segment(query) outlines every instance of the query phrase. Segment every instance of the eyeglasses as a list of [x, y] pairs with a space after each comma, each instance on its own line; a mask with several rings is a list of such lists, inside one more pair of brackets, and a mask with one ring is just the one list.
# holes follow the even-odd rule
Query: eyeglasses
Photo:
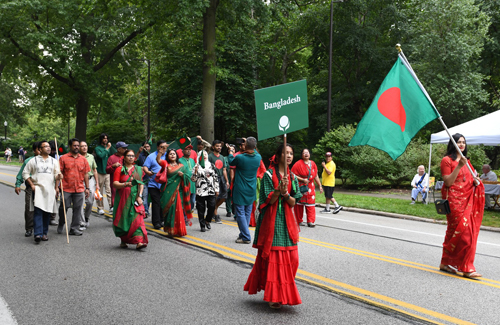
[[130, 157], [128, 158], [132, 157], [132, 158], [136, 156], [134, 155], [126, 155], [126, 157]]

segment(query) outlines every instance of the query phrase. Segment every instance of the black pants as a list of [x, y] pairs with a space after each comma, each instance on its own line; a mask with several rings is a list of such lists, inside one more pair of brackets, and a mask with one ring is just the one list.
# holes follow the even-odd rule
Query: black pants
[[[205, 223], [210, 223], [214, 215], [215, 206], [216, 202], [216, 198], [214, 194], [214, 196], [198, 196], [197, 194], [196, 199], [196, 204], [198, 216], [199, 221], [201, 226], [204, 227]], [[205, 215], [205, 210], [206, 212], [206, 218]]]
[[162, 221], [161, 204], [160, 202], [161, 198], [161, 194], [160, 189], [156, 188], [148, 187], [148, 191], [151, 198], [152, 210], [151, 216], [152, 218], [152, 222], [153, 226], [155, 226], [160, 225]]

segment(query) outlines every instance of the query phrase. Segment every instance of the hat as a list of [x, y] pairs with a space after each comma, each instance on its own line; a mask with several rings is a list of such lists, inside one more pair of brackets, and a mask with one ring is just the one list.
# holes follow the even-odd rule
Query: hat
[[330, 152], [326, 152], [325, 156], [328, 156], [326, 157], [331, 156], [332, 156], [332, 153]]
[[128, 146], [125, 142], [121, 141], [120, 141], [116, 143], [116, 147], [117, 149], [120, 148], [127, 148]]
[[187, 145], [184, 149], [184, 150], [187, 149], [193, 149], [193, 147], [190, 143], [190, 145]]

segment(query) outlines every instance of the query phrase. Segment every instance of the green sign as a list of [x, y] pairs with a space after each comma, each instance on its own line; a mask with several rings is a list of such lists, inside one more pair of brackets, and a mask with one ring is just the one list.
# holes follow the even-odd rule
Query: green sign
[[257, 123], [258, 141], [303, 129], [308, 127], [308, 113], [307, 84], [306, 80], [299, 81], [261, 89], [254, 91], [255, 97]]

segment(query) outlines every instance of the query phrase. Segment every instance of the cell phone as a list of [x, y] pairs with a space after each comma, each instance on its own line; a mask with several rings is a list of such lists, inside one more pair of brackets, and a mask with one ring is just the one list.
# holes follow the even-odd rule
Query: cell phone
[[244, 138], [236, 138], [236, 144], [239, 145], [240, 145], [245, 142], [243, 139]]

